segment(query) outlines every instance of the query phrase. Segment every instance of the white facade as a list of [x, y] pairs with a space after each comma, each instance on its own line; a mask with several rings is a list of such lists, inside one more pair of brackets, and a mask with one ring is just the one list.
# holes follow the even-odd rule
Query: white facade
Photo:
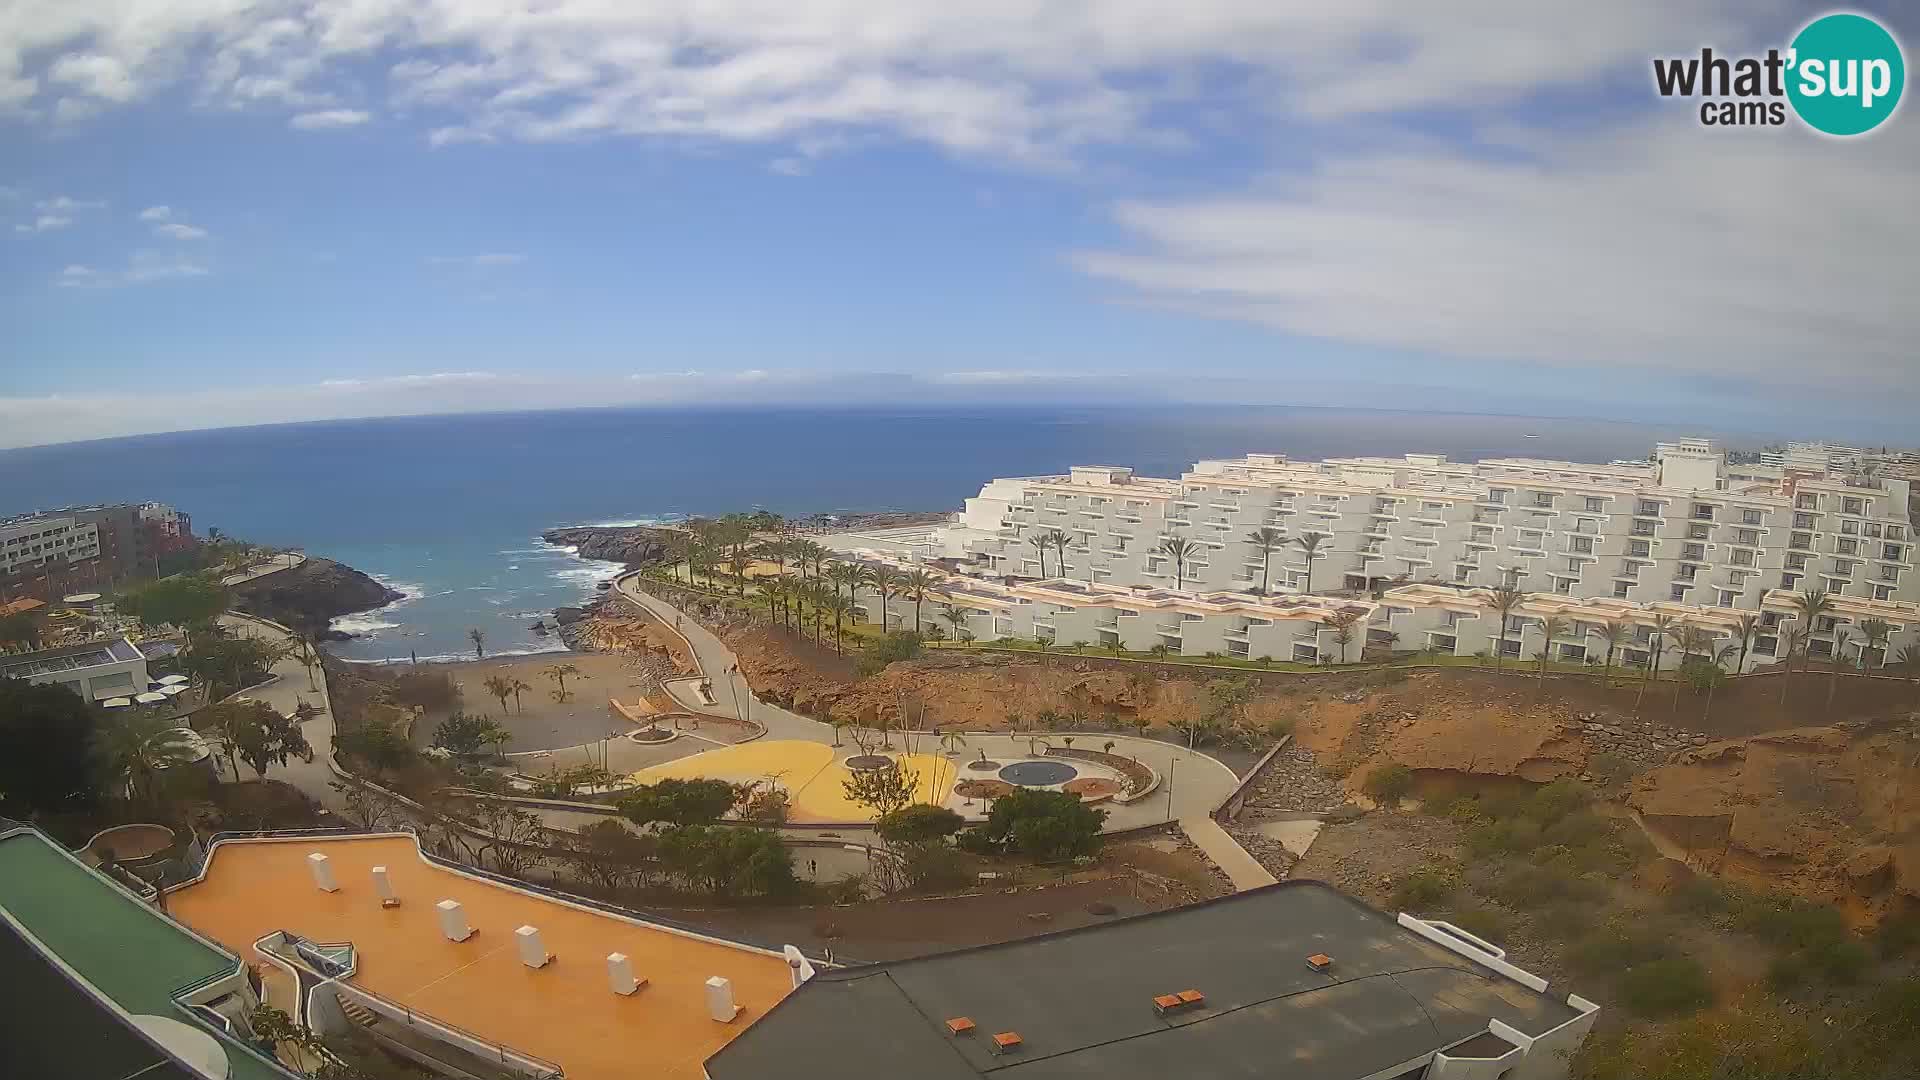
[[[1658, 445], [1651, 461], [1592, 464], [1536, 459], [1494, 459], [1462, 464], [1431, 453], [1295, 462], [1275, 453], [1199, 462], [1179, 480], [1141, 477], [1122, 467], [1076, 467], [1067, 474], [993, 480], [933, 537], [932, 551], [978, 579], [961, 590], [1010, 590], [1010, 606], [990, 591], [969, 606], [968, 630], [977, 638], [1020, 637], [1257, 657], [1279, 660], [1330, 658], [1320, 631], [1271, 628], [1302, 621], [1263, 602], [1311, 591], [1378, 595], [1383, 614], [1361, 599], [1373, 643], [1403, 650], [1433, 646], [1464, 655], [1497, 648], [1531, 659], [1542, 645], [1520, 628], [1554, 614], [1588, 627], [1623, 620], [1641, 640], [1620, 662], [1651, 662], [1651, 619], [1660, 612], [1711, 633], [1731, 632], [1742, 614], [1756, 613], [1763, 624], [1744, 666], [1770, 664], [1795, 591], [1823, 588], [1837, 608], [1814, 632], [1811, 653], [1881, 665], [1920, 630], [1920, 576], [1916, 576], [1911, 478], [1760, 465], [1730, 467], [1712, 440], [1688, 439]], [[1540, 611], [1519, 614], [1508, 641], [1477, 619], [1488, 589], [1505, 583], [1524, 589]], [[1892, 627], [1890, 646], [1861, 657], [1859, 625], [1876, 618]], [[1553, 643], [1555, 657], [1579, 661], [1592, 654], [1591, 633]], [[1179, 563], [1159, 547], [1171, 537], [1190, 541], [1192, 553]], [[1179, 619], [1153, 616], [1142, 595], [1179, 609]], [[1057, 531], [1069, 537], [1065, 551], [1031, 542]], [[1278, 535], [1270, 553], [1253, 536], [1265, 528]], [[1310, 566], [1298, 537], [1319, 536]], [[1677, 664], [1681, 651], [1667, 648], [1662, 666]]]
[[29, 517], [0, 524], [0, 577], [27, 572], [46, 566], [78, 562], [97, 557], [100, 551], [97, 526], [63, 514]]
[[125, 638], [5, 656], [0, 656], [0, 677], [24, 679], [32, 683], [65, 685], [89, 702], [143, 693], [148, 689], [149, 677], [145, 655]]

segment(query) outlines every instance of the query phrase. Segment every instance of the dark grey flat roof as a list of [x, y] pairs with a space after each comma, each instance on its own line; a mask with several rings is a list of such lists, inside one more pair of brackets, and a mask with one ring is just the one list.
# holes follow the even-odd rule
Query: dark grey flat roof
[[[910, 1076], [924, 1080], [967, 1080], [997, 1071], [1022, 1080], [1289, 1076], [1352, 1080], [1474, 1037], [1495, 1017], [1527, 1034], [1541, 1034], [1578, 1015], [1563, 1001], [1528, 989], [1402, 927], [1392, 918], [1320, 882], [1294, 880], [1182, 908], [1020, 941], [898, 962], [823, 971], [706, 1062], [712, 1080], [781, 1076], [861, 1080]], [[1205, 1002], [1160, 1016], [1151, 999], [1191, 988], [1202, 992]], [[990, 1052], [993, 1033], [1018, 1031], [1023, 1046], [1008, 1056]], [[972, 1036], [949, 1038], [945, 1021], [963, 1015], [978, 1025]], [[1313, 972], [1305, 958], [1320, 952], [1334, 957], [1330, 971]]]
[[0, 920], [0, 969], [8, 974], [0, 983], [0, 1047], [4, 1047], [5, 1076], [60, 1078], [75, 1080], [121, 1080], [137, 1076], [142, 1080], [195, 1080], [197, 1074], [179, 1063], [77, 985], [7, 923]]

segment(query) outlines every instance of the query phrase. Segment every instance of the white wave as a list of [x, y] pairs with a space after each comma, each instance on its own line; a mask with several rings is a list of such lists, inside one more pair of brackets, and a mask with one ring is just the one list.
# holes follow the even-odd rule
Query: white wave
[[[489, 650], [485, 659], [490, 659], [537, 655], [572, 651], [563, 643], [556, 642], [550, 645], [495, 651]], [[471, 662], [475, 659], [470, 652], [448, 654], [437, 654], [417, 657], [419, 663], [440, 663]], [[405, 655], [367, 660], [354, 660], [349, 662], [375, 665], [400, 664], [410, 663], [415, 658]]]
[[519, 564], [511, 564], [506, 568], [509, 570], [518, 570], [521, 568]]
[[388, 588], [403, 594], [402, 598], [386, 606], [390, 607], [422, 598], [428, 595], [425, 586], [416, 583], [404, 582], [376, 573], [370, 575], [373, 579]]
[[610, 580], [625, 570], [624, 563], [601, 560], [579, 560], [579, 564], [553, 571], [550, 576], [563, 583], [590, 590], [600, 582]]
[[378, 611], [370, 613], [352, 614], [340, 616], [331, 620], [329, 624], [331, 629], [359, 635], [370, 635], [382, 630], [399, 629], [403, 624], [384, 620], [378, 617]]
[[572, 527], [621, 528], [640, 527], [654, 527], [677, 524], [686, 520], [686, 516], [679, 514], [647, 516], [632, 519], [583, 523]]

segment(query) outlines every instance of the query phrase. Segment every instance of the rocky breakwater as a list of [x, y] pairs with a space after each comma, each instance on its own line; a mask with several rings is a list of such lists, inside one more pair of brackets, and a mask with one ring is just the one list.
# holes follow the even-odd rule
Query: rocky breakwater
[[248, 581], [233, 587], [233, 607], [266, 618], [324, 641], [341, 635], [328, 629], [331, 620], [338, 616], [376, 609], [405, 597], [354, 568], [326, 559], [310, 557], [299, 565]]
[[674, 558], [675, 542], [686, 535], [678, 529], [647, 526], [578, 526], [551, 529], [542, 533], [543, 540], [556, 546], [573, 548], [580, 558], [624, 563], [629, 569], [667, 561]]

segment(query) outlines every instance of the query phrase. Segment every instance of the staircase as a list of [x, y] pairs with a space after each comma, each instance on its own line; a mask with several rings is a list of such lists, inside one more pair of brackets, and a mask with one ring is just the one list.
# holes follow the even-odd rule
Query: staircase
[[344, 1016], [351, 1021], [365, 1028], [373, 1028], [379, 1021], [378, 1015], [374, 1012], [358, 1002], [337, 996], [338, 1003]]

